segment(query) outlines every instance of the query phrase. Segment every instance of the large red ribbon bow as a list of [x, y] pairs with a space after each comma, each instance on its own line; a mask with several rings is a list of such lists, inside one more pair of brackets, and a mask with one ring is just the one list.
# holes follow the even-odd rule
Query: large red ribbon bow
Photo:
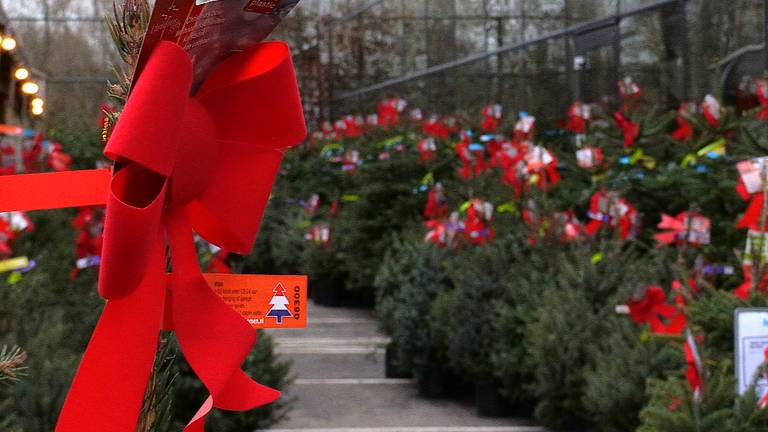
[[[191, 230], [215, 244], [232, 252], [247, 253], [251, 248], [283, 154], [282, 150], [301, 141], [306, 133], [299, 94], [287, 45], [279, 42], [262, 43], [228, 58], [210, 75], [193, 97], [189, 97], [193, 75], [192, 62], [184, 50], [168, 41], [158, 43], [137, 82], [104, 152], [117, 163], [108, 194], [99, 291], [108, 301], [71, 388], [57, 426], [57, 432], [112, 431], [134, 431], [154, 356], [164, 311], [171, 322], [187, 361], [211, 394], [185, 430], [202, 432], [204, 417], [213, 407], [240, 412], [274, 401], [280, 392], [256, 383], [239, 368], [255, 341], [255, 333], [246, 320], [222, 301], [205, 282], [199, 267]], [[166, 235], [170, 246], [173, 272], [167, 284], [164, 240]]]

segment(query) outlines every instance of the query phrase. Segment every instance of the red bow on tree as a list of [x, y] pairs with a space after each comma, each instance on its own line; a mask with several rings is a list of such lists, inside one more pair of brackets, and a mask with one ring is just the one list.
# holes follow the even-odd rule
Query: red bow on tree
[[14, 147], [9, 144], [4, 145], [0, 145], [0, 175], [11, 175], [16, 174], [16, 151]]
[[467, 217], [464, 226], [464, 232], [466, 240], [471, 244], [480, 245], [492, 241], [496, 234], [490, 224], [493, 218], [493, 207], [491, 203], [483, 201], [479, 199], [472, 199], [467, 210]]
[[557, 160], [554, 154], [542, 146], [536, 145], [529, 148], [524, 158], [526, 165], [527, 172], [529, 176], [529, 183], [535, 184], [541, 189], [545, 191], [559, 182], [560, 178], [557, 168]]
[[423, 212], [424, 217], [427, 219], [442, 219], [447, 215], [448, 209], [447, 200], [444, 193], [443, 187], [439, 182], [429, 191], [427, 203]]
[[639, 136], [640, 128], [639, 124], [633, 122], [623, 114], [620, 112], [614, 112], [614, 118], [617, 124], [623, 135], [624, 139], [624, 143], [623, 147], [627, 148], [631, 147]]
[[582, 134], [586, 133], [587, 122], [590, 117], [590, 106], [579, 101], [575, 101], [569, 108], [567, 114], [567, 121], [565, 126], [568, 131], [577, 134]]
[[354, 138], [363, 135], [363, 121], [361, 117], [356, 117], [352, 115], [347, 115], [344, 119], [346, 131], [346, 136]]
[[425, 121], [422, 127], [422, 131], [426, 134], [430, 136], [435, 138], [446, 139], [448, 135], [448, 129], [441, 121], [437, 116], [432, 116]]
[[482, 114], [483, 118], [481, 124], [481, 129], [490, 132], [496, 132], [498, 129], [502, 115], [502, 109], [501, 105], [497, 104], [490, 104], [485, 106], [482, 110]]
[[398, 114], [404, 110], [407, 105], [406, 101], [397, 97], [393, 97], [380, 102], [378, 109], [378, 122], [379, 126], [387, 127], [396, 125], [398, 122]]
[[588, 213], [590, 221], [587, 225], [585, 230], [590, 235], [594, 235], [599, 229], [605, 225], [612, 228], [619, 228], [620, 239], [624, 240], [634, 235], [637, 227], [637, 210], [624, 199], [619, 196], [617, 192], [598, 191], [592, 196]]
[[[192, 83], [192, 62], [183, 49], [170, 42], [158, 42], [136, 83], [104, 153], [117, 162], [108, 191], [102, 262], [100, 268], [99, 293], [108, 300], [59, 417], [56, 431], [134, 431], [163, 321], [172, 325], [186, 359], [211, 394], [185, 430], [202, 432], [205, 415], [214, 407], [235, 411], [247, 410], [274, 401], [280, 394], [253, 381], [239, 368], [255, 340], [255, 333], [249, 323], [212, 291], [201, 275], [191, 230], [217, 245], [240, 254], [250, 250], [285, 148], [300, 142], [306, 133], [300, 100], [287, 45], [278, 42], [262, 43], [231, 56], [209, 75], [194, 97], [189, 96]], [[173, 272], [169, 282], [166, 274], [165, 237], [170, 245]]]
[[594, 169], [602, 165], [604, 158], [604, 156], [601, 148], [589, 146], [585, 146], [585, 147], [581, 149], [576, 151], [576, 155], [577, 161], [578, 166], [585, 169], [590, 170]]
[[662, 221], [656, 226], [660, 229], [664, 229], [669, 231], [656, 234], [654, 236], [660, 246], [666, 244], [670, 244], [674, 242], [687, 242], [694, 246], [698, 246], [710, 243], [710, 220], [697, 213], [691, 213], [684, 211], [673, 217], [666, 214], [662, 214]]
[[762, 232], [765, 228], [760, 226], [760, 220], [764, 205], [764, 177], [768, 176], [768, 158], [756, 158], [737, 163], [737, 169], [740, 175], [739, 181], [736, 190], [742, 199], [749, 202], [748, 206], [742, 217], [737, 224], [737, 228], [746, 228]]
[[635, 83], [631, 77], [626, 77], [617, 83], [620, 97], [622, 101], [622, 111], [625, 111], [633, 107], [640, 99], [642, 95], [640, 87]]
[[532, 137], [535, 127], [536, 118], [532, 116], [522, 112], [520, 118], [515, 125], [513, 133], [513, 140], [517, 142], [524, 141], [532, 139]]
[[705, 96], [705, 97], [701, 105], [702, 107], [702, 113], [707, 123], [713, 128], [717, 128], [721, 115], [721, 108], [719, 103], [715, 97], [709, 94]]
[[101, 252], [103, 243], [103, 211], [94, 207], [82, 207], [78, 214], [70, 223], [78, 230], [75, 239], [75, 251], [77, 260], [70, 274], [70, 278], [73, 280], [77, 277], [80, 271], [86, 268], [95, 266], [100, 263]]
[[10, 256], [12, 252], [11, 247], [12, 242], [17, 238], [20, 233], [25, 232], [29, 233], [34, 232], [35, 227], [30, 218], [23, 212], [12, 211], [14, 212], [8, 212], [0, 213], [0, 256]]
[[30, 173], [35, 173], [40, 172], [41, 167], [40, 164], [40, 160], [42, 153], [42, 147], [43, 135], [38, 132], [35, 136], [31, 145], [23, 150], [23, 159], [25, 172]]
[[761, 79], [757, 81], [756, 93], [761, 106], [761, 108], [756, 114], [756, 118], [760, 120], [768, 120], [768, 81]]
[[686, 317], [680, 309], [678, 304], [666, 304], [666, 295], [661, 287], [655, 285], [651, 285], [643, 288], [644, 292], [627, 302], [630, 318], [637, 323], [648, 323], [652, 332], [658, 334], [678, 335], [685, 329], [687, 322]]
[[63, 151], [61, 144], [57, 143], [52, 143], [49, 150], [49, 154], [47, 160], [47, 166], [51, 168], [54, 171], [64, 171], [69, 170], [72, 162], [72, 159], [70, 155]]
[[430, 137], [419, 140], [417, 144], [417, 149], [420, 155], [422, 164], [432, 161], [437, 160], [437, 147], [434, 139]]
[[674, 131], [672, 132], [672, 136], [675, 140], [683, 142], [691, 139], [694, 131], [691, 123], [687, 120], [686, 116], [695, 111], [695, 104], [689, 103], [682, 103], [677, 112], [676, 121], [679, 127]]

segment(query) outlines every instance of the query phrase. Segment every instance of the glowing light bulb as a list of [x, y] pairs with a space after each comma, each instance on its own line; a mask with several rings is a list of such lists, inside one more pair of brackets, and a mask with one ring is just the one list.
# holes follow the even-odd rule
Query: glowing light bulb
[[24, 94], [31, 95], [37, 94], [40, 90], [39, 84], [29, 81], [27, 82], [26, 82], [22, 85], [21, 90]]
[[36, 116], [39, 116], [43, 114], [44, 112], [44, 107], [40, 106], [33, 106], [31, 110], [31, 113]]
[[33, 109], [36, 108], [43, 108], [44, 106], [44, 101], [42, 98], [38, 97], [35, 98], [31, 100], [31, 105]]
[[16, 40], [12, 37], [8, 36], [10, 37], [7, 37], [3, 38], [2, 42], [0, 45], [1, 46], [3, 50], [10, 51], [14, 50], [16, 48], [17, 44]]
[[21, 81], [25, 80], [29, 78], [30, 74], [29, 70], [23, 67], [18, 67], [20, 68], [17, 68], [14, 74], [14, 76], [17, 80]]

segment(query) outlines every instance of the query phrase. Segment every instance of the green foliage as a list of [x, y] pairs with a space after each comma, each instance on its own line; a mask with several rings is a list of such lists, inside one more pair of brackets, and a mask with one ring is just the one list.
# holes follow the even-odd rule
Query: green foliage
[[537, 307], [537, 318], [529, 325], [530, 339], [530, 348], [536, 383], [535, 394], [539, 402], [535, 414], [542, 422], [555, 428], [563, 428], [569, 425], [585, 423], [589, 420], [582, 396], [585, 390], [587, 369], [597, 349], [594, 341], [604, 339], [615, 331], [616, 321], [613, 310], [617, 300], [627, 298], [647, 269], [642, 266], [636, 252], [631, 249], [622, 250], [616, 245], [607, 244], [603, 249], [603, 259], [596, 265], [592, 265], [592, 254], [587, 250], [575, 248], [559, 257], [556, 271], [551, 276], [556, 283], [544, 291]]
[[640, 331], [635, 324], [622, 317], [612, 319], [612, 331], [598, 345], [592, 361], [585, 371], [585, 386], [582, 401], [590, 420], [606, 432], [617, 432], [635, 430], [640, 423], [637, 415], [647, 402], [646, 383], [649, 379], [659, 379], [677, 372], [683, 361], [679, 345], [659, 338], [649, 337], [648, 333]]
[[432, 332], [433, 328], [430, 322], [433, 301], [437, 295], [450, 289], [450, 282], [445, 275], [446, 264], [444, 251], [422, 243], [396, 241], [388, 252], [375, 282], [381, 295], [387, 294], [387, 299], [379, 302], [377, 312], [383, 320], [383, 328], [391, 334], [396, 350], [396, 360], [402, 365], [418, 371], [444, 357], [442, 353], [436, 349], [435, 336]]
[[640, 414], [643, 423], [637, 432], [753, 432], [764, 431], [768, 425], [768, 418], [765, 411], [757, 408], [757, 399], [752, 390], [745, 397], [737, 398], [735, 394], [735, 379], [732, 372], [732, 365], [724, 363], [715, 369], [713, 373], [706, 378], [700, 401], [696, 400], [685, 380], [673, 377], [666, 380], [653, 380], [648, 387], [650, 403]]

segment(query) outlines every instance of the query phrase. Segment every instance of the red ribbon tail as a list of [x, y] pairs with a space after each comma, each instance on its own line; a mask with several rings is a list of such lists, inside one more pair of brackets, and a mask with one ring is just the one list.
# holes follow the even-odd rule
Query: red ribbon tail
[[603, 222], [595, 220], [591, 220], [587, 225], [585, 229], [586, 231], [589, 235], [593, 235], [599, 230], [603, 223]]
[[274, 401], [281, 395], [278, 391], [257, 383], [239, 369], [256, 340], [256, 335], [250, 324], [238, 313], [226, 304], [206, 283], [200, 271], [191, 235], [192, 231], [183, 208], [170, 210], [166, 222], [166, 227], [171, 245], [173, 272], [171, 281], [172, 287], [171, 297], [175, 330], [184, 355], [192, 368], [210, 392], [215, 407], [233, 411], [245, 411]]
[[750, 201], [747, 209], [737, 225], [737, 228], [746, 228], [761, 229], [757, 228], [763, 208], [764, 197], [762, 193], [756, 193]]
[[183, 432], [204, 432], [205, 420], [206, 417], [210, 412], [213, 408], [213, 398], [209, 396], [201, 407], [189, 423], [188, 423]]
[[673, 243], [675, 241], [676, 233], [674, 232], [666, 232], [664, 233], [659, 233], [654, 235], [654, 237], [660, 245]]
[[165, 274], [164, 243], [159, 232], [150, 249], [150, 260], [144, 279], [133, 293], [121, 299], [108, 301], [87, 348], [65, 402], [55, 430], [60, 432], [134, 431], [142, 405], [146, 386], [155, 357], [165, 296], [166, 278]]

